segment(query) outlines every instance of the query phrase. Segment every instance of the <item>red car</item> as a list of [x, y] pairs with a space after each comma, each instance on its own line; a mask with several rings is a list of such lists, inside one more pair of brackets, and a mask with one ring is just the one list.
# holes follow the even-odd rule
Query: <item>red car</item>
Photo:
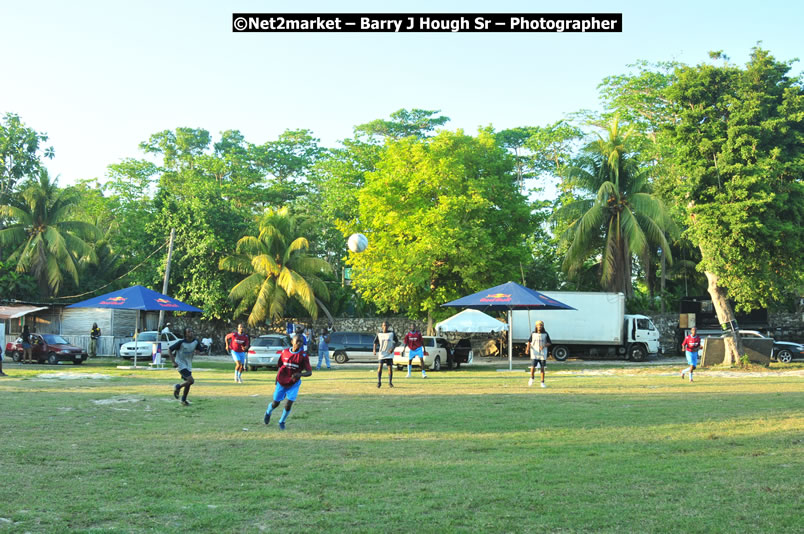
[[[58, 335], [52, 334], [38, 334], [30, 333], [32, 355], [33, 359], [39, 363], [47, 363], [53, 365], [58, 364], [59, 361], [70, 361], [77, 365], [83, 363], [88, 357], [87, 352], [82, 348], [69, 344], [65, 339]], [[18, 338], [12, 343], [10, 342], [6, 344], [5, 355], [11, 358], [16, 362], [22, 361], [23, 356], [22, 339]]]

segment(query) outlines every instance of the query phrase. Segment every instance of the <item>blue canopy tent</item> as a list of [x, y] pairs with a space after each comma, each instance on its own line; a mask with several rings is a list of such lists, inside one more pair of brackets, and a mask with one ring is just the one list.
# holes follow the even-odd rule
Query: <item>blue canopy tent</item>
[[[123, 309], [143, 311], [163, 311], [203, 312], [202, 310], [161, 293], [151, 290], [140, 285], [136, 285], [128, 288], [115, 291], [67, 306], [67, 308], [94, 308]], [[137, 313], [135, 323], [135, 331], [139, 331], [139, 313]], [[137, 363], [137, 351], [135, 347], [134, 367]]]
[[487, 311], [508, 311], [508, 340], [509, 370], [512, 370], [512, 310], [574, 310], [574, 308], [533, 290], [513, 282], [502, 284], [441, 305], [445, 307], [459, 307]]

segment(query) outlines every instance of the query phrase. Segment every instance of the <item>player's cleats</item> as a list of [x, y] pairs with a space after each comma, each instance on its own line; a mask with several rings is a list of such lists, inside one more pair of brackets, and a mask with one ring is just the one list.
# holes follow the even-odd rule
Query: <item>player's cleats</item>
[[279, 426], [280, 430], [285, 430], [285, 423], [283, 422], [279, 422]]
[[394, 387], [393, 383], [389, 382], [389, 387], [393, 388]]
[[685, 371], [681, 371], [681, 378], [684, 379], [685, 377]]
[[530, 380], [529, 378], [528, 386], [533, 386], [534, 380], [532, 377]]
[[174, 385], [174, 390], [173, 392], [174, 398], [179, 399], [179, 393], [181, 388], [179, 383]]
[[543, 382], [541, 382], [541, 386], [542, 388], [546, 388], [546, 384]]
[[189, 401], [185, 400], [181, 400], [181, 404], [184, 406], [189, 406], [192, 404]]
[[381, 388], [381, 382], [378, 382], [377, 384], [377, 388]]
[[270, 422], [271, 414], [267, 412], [266, 412], [264, 416], [264, 424], [268, 425]]

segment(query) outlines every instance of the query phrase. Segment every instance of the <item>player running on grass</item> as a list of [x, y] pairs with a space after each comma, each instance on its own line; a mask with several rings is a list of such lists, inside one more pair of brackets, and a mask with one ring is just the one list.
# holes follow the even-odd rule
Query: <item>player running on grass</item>
[[689, 381], [693, 383], [693, 372], [696, 368], [698, 363], [698, 354], [701, 344], [701, 338], [697, 334], [697, 330], [694, 326], [691, 330], [689, 335], [684, 338], [682, 345], [682, 350], [684, 350], [689, 367], [681, 371], [681, 377], [684, 378], [686, 373], [689, 372]]
[[280, 404], [283, 399], [287, 399], [284, 410], [279, 421], [279, 428], [284, 430], [286, 421], [293, 405], [296, 400], [301, 384], [301, 378], [311, 376], [312, 370], [307, 353], [303, 349], [303, 340], [301, 335], [294, 335], [291, 349], [284, 349], [281, 355], [276, 380], [276, 385], [272, 402], [265, 411], [264, 424], [269, 424], [272, 412]]
[[200, 342], [194, 336], [191, 328], [187, 327], [184, 330], [184, 337], [172, 345], [169, 350], [169, 354], [173, 363], [173, 367], [177, 367], [182, 379], [185, 381], [180, 384], [175, 384], [173, 394], [176, 399], [179, 399], [179, 394], [183, 388], [184, 392], [181, 398], [181, 404], [187, 407], [190, 403], [186, 400], [191, 386], [194, 382], [192, 375], [192, 364], [193, 358], [196, 353], [200, 353]]
[[237, 327], [237, 331], [229, 333], [225, 338], [225, 344], [229, 349], [236, 365], [234, 378], [236, 383], [242, 383], [242, 373], [245, 368], [246, 360], [246, 354], [250, 346], [250, 338], [244, 331], [244, 325], [240, 322]]

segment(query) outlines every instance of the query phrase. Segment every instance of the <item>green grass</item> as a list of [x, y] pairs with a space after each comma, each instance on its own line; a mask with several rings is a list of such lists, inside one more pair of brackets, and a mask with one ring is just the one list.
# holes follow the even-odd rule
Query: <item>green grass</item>
[[[276, 425], [281, 409], [267, 428], [261, 419], [273, 389], [274, 371], [248, 372], [243, 385], [232, 383], [232, 364], [197, 362], [190, 407], [181, 407], [170, 393], [179, 375], [174, 371], [118, 370], [112, 361], [97, 360], [83, 366], [5, 368], [13, 377], [0, 379], [0, 532], [801, 532], [804, 437], [804, 376], [772, 371], [804, 368], [799, 364], [733, 377], [709, 371], [698, 372], [694, 385], [677, 377], [676, 366], [631, 368], [617, 364], [585, 368], [551, 363], [548, 367], [548, 389], [528, 388], [526, 373], [502, 373], [487, 367], [429, 374], [427, 381], [395, 372], [396, 389], [376, 388], [376, 372], [366, 368], [316, 372], [305, 381], [284, 433]], [[107, 379], [42, 379], [43, 372], [106, 374]]]

